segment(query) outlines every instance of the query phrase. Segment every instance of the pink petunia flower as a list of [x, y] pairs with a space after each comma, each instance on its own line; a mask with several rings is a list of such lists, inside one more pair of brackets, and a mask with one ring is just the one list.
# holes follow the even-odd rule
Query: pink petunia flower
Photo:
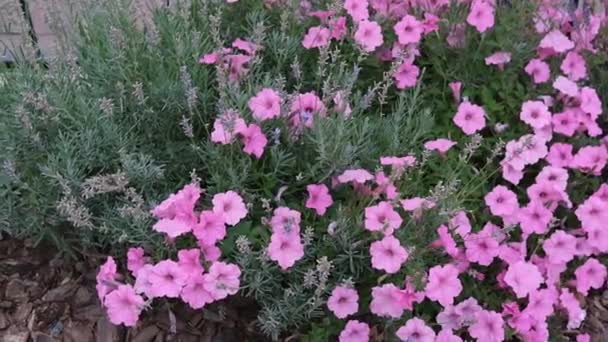
[[566, 168], [571, 167], [573, 159], [573, 147], [571, 144], [563, 143], [553, 143], [551, 147], [546, 158], [551, 165], [557, 167]]
[[216, 118], [213, 125], [214, 129], [211, 134], [211, 141], [217, 143], [225, 145], [232, 143], [237, 133], [246, 127], [245, 121], [241, 118], [237, 112], [232, 110], [228, 110]]
[[194, 214], [194, 206], [200, 197], [201, 191], [197, 184], [189, 184], [176, 193], [171, 195], [152, 210], [152, 214], [160, 220], [153, 226], [154, 230], [167, 234], [171, 239], [193, 230], [192, 229], [196, 223], [196, 217]]
[[319, 97], [313, 92], [307, 92], [309, 93], [300, 94], [294, 97], [291, 104], [289, 118], [290, 116], [290, 124], [294, 127], [300, 129], [304, 127], [312, 127], [313, 125], [315, 116], [325, 117], [327, 109]]
[[452, 265], [448, 264], [443, 266], [435, 266], [430, 269], [428, 279], [425, 290], [426, 295], [429, 299], [437, 301], [444, 307], [450, 306], [454, 303], [454, 298], [460, 294], [463, 288], [461, 283], [458, 277], [459, 273], [457, 269]]
[[395, 229], [398, 229], [402, 223], [402, 219], [398, 213], [393, 208], [390, 202], [383, 201], [374, 206], [372, 206], [365, 208], [365, 219], [364, 226], [367, 230], [374, 231], [383, 231], [387, 235], [391, 235]]
[[402, 17], [400, 21], [394, 26], [394, 30], [397, 35], [399, 43], [403, 45], [409, 45], [407, 44], [417, 43], [421, 40], [422, 34], [424, 30], [423, 24], [419, 21], [413, 16], [408, 14]]
[[533, 59], [528, 62], [525, 68], [525, 72], [533, 78], [533, 82], [537, 84], [547, 82], [550, 78], [550, 73], [551, 73], [549, 65], [545, 62], [539, 59]]
[[154, 297], [162, 297], [175, 298], [179, 296], [183, 287], [186, 283], [188, 279], [188, 274], [182, 270], [177, 262], [170, 260], [163, 260], [155, 264], [148, 276], [148, 280], [152, 285], [149, 291]]
[[116, 325], [123, 324], [128, 327], [132, 327], [136, 325], [140, 314], [144, 307], [144, 301], [142, 297], [136, 293], [132, 286], [126, 285], [119, 285], [117, 289], [110, 292], [105, 298], [103, 303], [106, 308], [110, 322]]
[[579, 121], [577, 115], [577, 110], [572, 108], [566, 108], [561, 112], [555, 114], [552, 118], [552, 123], [554, 132], [570, 137], [574, 135], [579, 127]]
[[127, 256], [127, 268], [135, 277], [138, 271], [147, 263], [144, 256], [144, 249], [140, 247], [132, 247], [128, 249]]
[[504, 66], [511, 61], [511, 53], [503, 51], [499, 51], [485, 58], [485, 61], [484, 59], [486, 65], [496, 65], [500, 70], [504, 70]]
[[520, 119], [527, 124], [534, 128], [538, 129], [543, 127], [551, 123], [551, 114], [546, 106], [543, 102], [539, 101], [527, 101], [522, 104], [522, 108], [520, 114]]
[[362, 184], [366, 182], [374, 179], [374, 177], [371, 173], [366, 170], [362, 169], [348, 169], [350, 170], [345, 170], [342, 174], [337, 177], [337, 179], [341, 184], [352, 182], [356, 184]]
[[586, 78], [587, 72], [584, 58], [576, 52], [571, 51], [567, 53], [560, 67], [561, 71], [573, 81], [577, 81]]
[[583, 172], [593, 174], [591, 175], [600, 176], [602, 172], [608, 161], [608, 150], [602, 145], [597, 146], [585, 146], [580, 149], [574, 156], [571, 167], [575, 168]]
[[225, 223], [231, 226], [238, 224], [248, 213], [245, 203], [240, 195], [233, 191], [229, 191], [222, 193], [218, 193], [214, 195], [212, 200], [213, 208], [213, 212], [222, 215]]
[[514, 193], [506, 187], [501, 185], [497, 185], [492, 191], [487, 194], [484, 198], [486, 205], [490, 208], [490, 212], [494, 215], [504, 217], [513, 215], [519, 208], [519, 205], [516, 194]]
[[291, 209], [287, 207], [278, 207], [273, 211], [273, 215], [270, 221], [271, 229], [272, 227], [273, 234], [282, 234], [289, 235], [294, 233], [299, 234], [300, 232], [301, 214], [299, 211]]
[[437, 151], [440, 155], [444, 156], [448, 150], [452, 148], [453, 146], [457, 144], [457, 143], [448, 139], [441, 138], [435, 140], [429, 141], [424, 144], [425, 149], [432, 151]]
[[249, 55], [255, 55], [256, 51], [260, 48], [257, 45], [250, 41], [239, 38], [236, 38], [231, 45], [233, 47], [242, 51]]
[[193, 249], [182, 249], [178, 251], [178, 264], [182, 272], [186, 273], [188, 280], [191, 276], [201, 274], [204, 272], [200, 257], [201, 257], [201, 253], [200, 249], [195, 248]]
[[205, 288], [205, 279], [202, 273], [198, 274], [192, 275], [189, 279], [187, 283], [182, 290], [180, 298], [192, 308], [195, 309], [201, 309], [207, 304], [214, 302], [214, 298]]
[[437, 314], [436, 318], [436, 322], [441, 326], [442, 330], [447, 330], [451, 331], [453, 330], [457, 330], [461, 328], [464, 322], [462, 317], [456, 310], [454, 306], [446, 306], [441, 312]]
[[139, 270], [136, 276], [135, 282], [133, 286], [137, 293], [144, 294], [149, 298], [154, 298], [154, 294], [152, 293], [152, 289], [153, 285], [150, 281], [149, 277], [153, 270], [154, 266], [150, 264], [146, 264]]
[[502, 173], [502, 177], [506, 180], [515, 185], [519, 183], [523, 177], [523, 171], [524, 165], [520, 165], [512, 163], [507, 160], [503, 160], [501, 163]]
[[466, 25], [463, 23], [458, 23], [450, 26], [449, 32], [446, 38], [446, 43], [447, 41], [448, 46], [455, 48], [463, 48], [465, 44], [466, 38]]
[[539, 47], [543, 49], [549, 49], [557, 53], [561, 53], [565, 52], [574, 48], [573, 42], [568, 39], [560, 30], [554, 30], [546, 34], [539, 44]]
[[543, 248], [550, 262], [555, 263], [567, 263], [573, 259], [577, 250], [577, 241], [575, 237], [562, 230], [557, 230], [552, 234], [550, 238], [544, 241]]
[[576, 288], [578, 292], [586, 296], [587, 296], [590, 289], [598, 289], [602, 287], [606, 281], [607, 271], [606, 267], [595, 258], [589, 258], [585, 263], [577, 268], [575, 272], [576, 280]]
[[466, 135], [471, 135], [484, 128], [486, 124], [486, 120], [485, 118], [486, 114], [483, 108], [477, 105], [473, 104], [469, 102], [462, 102], [459, 106], [456, 114], [453, 119], [453, 121]]
[[412, 318], [406, 321], [405, 325], [398, 329], [396, 333], [397, 337], [402, 341], [407, 342], [434, 342], [436, 335], [434, 331], [422, 320], [418, 318]]
[[249, 71], [248, 66], [252, 58], [252, 56], [241, 54], [234, 54], [225, 56], [225, 60], [228, 66], [228, 77], [231, 82], [236, 82], [243, 78]]
[[558, 293], [555, 287], [550, 287], [530, 293], [527, 307], [524, 311], [524, 313], [529, 314], [540, 319], [544, 319], [550, 315], [554, 312], [554, 305], [556, 304], [558, 297]]
[[405, 89], [409, 88], [414, 87], [417, 81], [419, 74], [419, 68], [412, 63], [404, 62], [396, 69], [393, 76], [396, 82], [397, 88], [401, 89]]
[[339, 342], [368, 342], [369, 340], [370, 330], [369, 326], [365, 323], [355, 320], [349, 320], [342, 331], [339, 336]]
[[575, 98], [579, 96], [579, 89], [578, 85], [574, 82], [563, 76], [558, 76], [555, 80], [553, 84], [553, 88], [557, 90], [562, 94], [570, 97]]
[[105, 296], [117, 286], [114, 284], [117, 278], [117, 266], [115, 261], [112, 257], [108, 256], [105, 263], [101, 266], [96, 276], [96, 290], [99, 298], [102, 303]]
[[304, 246], [299, 235], [295, 233], [291, 234], [273, 233], [271, 237], [270, 243], [268, 247], [268, 254], [271, 260], [275, 261], [278, 263], [282, 270], [286, 270], [293, 266], [295, 262], [301, 259], [304, 255]]
[[501, 315], [493, 311], [487, 311], [483, 310], [476, 315], [476, 322], [470, 326], [468, 330], [470, 335], [480, 341], [495, 342], [500, 342], [504, 340], [504, 322]]
[[543, 278], [540, 272], [536, 266], [530, 263], [523, 261], [519, 261], [509, 265], [509, 266], [504, 278], [505, 283], [512, 288], [518, 298], [524, 298], [530, 293], [536, 291], [543, 282]]
[[475, 234], [468, 234], [464, 241], [466, 250], [465, 252], [467, 260], [471, 262], [476, 262], [484, 266], [488, 266], [498, 254], [499, 248], [498, 250], [499, 242], [488, 232], [480, 232]]
[[236, 294], [240, 287], [240, 279], [241, 271], [238, 265], [215, 261], [210, 267], [208, 273], [204, 274], [203, 285], [205, 290], [212, 296], [214, 300], [220, 300], [226, 298], [227, 296]]
[[241, 140], [244, 145], [243, 151], [248, 154], [253, 155], [258, 159], [262, 156], [265, 147], [268, 142], [266, 137], [259, 126], [255, 124], [250, 124], [245, 127], [238, 132], [241, 136]]
[[582, 87], [580, 91], [580, 97], [579, 99], [581, 103], [580, 106], [581, 110], [588, 114], [590, 114], [593, 118], [597, 118], [602, 112], [602, 103], [595, 89], [588, 87]]
[[248, 108], [252, 111], [254, 119], [261, 121], [272, 119], [280, 116], [281, 106], [281, 99], [278, 93], [272, 89], [268, 88], [264, 88], [248, 101]]
[[472, 228], [471, 224], [469, 219], [464, 211], [458, 211], [455, 216], [450, 219], [449, 223], [449, 227], [462, 237], [464, 237], [469, 234]]
[[466, 19], [467, 23], [472, 26], [476, 28], [478, 32], [482, 33], [489, 29], [493, 27], [495, 22], [494, 15], [495, 17], [495, 12], [494, 8], [492, 4], [485, 0], [473, 0], [469, 13]]
[[567, 329], [578, 329], [586, 317], [586, 311], [582, 309], [579, 301], [574, 294], [570, 292], [568, 288], [562, 288], [561, 293], [559, 297], [560, 306], [565, 309], [568, 315]]
[[201, 211], [199, 218], [199, 223], [194, 227], [193, 232], [194, 236], [200, 241], [204, 241], [209, 244], [214, 244], [217, 242], [222, 240], [226, 235], [226, 229], [223, 215], [224, 214], [208, 210]]
[[452, 330], [446, 329], [442, 329], [437, 335], [435, 342], [461, 342], [464, 340], [458, 336], [453, 334]]
[[206, 240], [199, 240], [198, 239], [197, 244], [200, 250], [203, 255], [204, 260], [208, 262], [218, 261], [221, 256], [221, 251], [219, 247], [214, 243], [210, 243], [205, 241]]
[[322, 184], [311, 184], [307, 186], [307, 189], [309, 197], [305, 204], [307, 208], [314, 209], [318, 215], [323, 216], [328, 208], [333, 204], [333, 200], [326, 185]]
[[400, 289], [392, 284], [383, 284], [385, 285], [374, 287], [372, 289], [372, 299], [369, 306], [372, 313], [379, 316], [397, 318], [401, 317], [405, 308], [399, 300], [400, 296]]
[[383, 39], [382, 30], [379, 24], [373, 21], [362, 20], [358, 23], [358, 27], [355, 33], [354, 38], [357, 43], [361, 46], [364, 51], [368, 52], [372, 52], [378, 47], [382, 45], [384, 41]]
[[373, 242], [370, 247], [371, 263], [373, 268], [385, 271], [390, 274], [398, 272], [403, 264], [407, 259], [409, 255], [405, 248], [402, 247], [399, 240], [394, 237], [389, 235], [378, 241]]
[[449, 87], [450, 87], [455, 104], [459, 104], [461, 100], [461, 94], [462, 82], [456, 81], [449, 83]]
[[527, 206], [520, 209], [518, 213], [519, 224], [524, 234], [529, 235], [533, 233], [540, 234], [545, 234], [553, 217], [553, 213], [541, 203], [537, 201], [532, 201]]
[[327, 301], [327, 306], [338, 318], [343, 319], [350, 315], [355, 314], [358, 310], [358, 301], [359, 297], [356, 290], [349, 287], [341, 286], [337, 286], [332, 292], [330, 296]]
[[480, 306], [475, 298], [470, 297], [454, 306], [455, 312], [457, 314], [462, 318], [463, 324], [467, 325], [471, 323], [475, 322], [477, 314], [482, 311], [482, 307]]
[[329, 40], [331, 36], [331, 32], [328, 28], [321, 26], [316, 26], [309, 28], [307, 33], [304, 37], [302, 41], [302, 46], [307, 49], [319, 48], [324, 47], [329, 45]]
[[354, 21], [358, 21], [367, 20], [369, 17], [369, 9], [368, 11], [369, 4], [367, 0], [346, 0], [344, 3], [344, 7], [349, 15], [351, 16]]
[[346, 36], [347, 32], [347, 18], [343, 16], [342, 16], [330, 19], [329, 23], [329, 27], [331, 32], [331, 38], [337, 40], [341, 40]]

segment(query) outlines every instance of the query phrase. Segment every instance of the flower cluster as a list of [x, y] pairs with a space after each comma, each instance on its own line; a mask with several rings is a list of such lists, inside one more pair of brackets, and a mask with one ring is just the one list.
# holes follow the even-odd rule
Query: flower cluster
[[153, 229], [166, 235], [167, 239], [173, 240], [182, 235], [190, 233], [198, 240], [198, 248], [178, 250], [177, 261], [168, 259], [152, 263], [141, 247], [130, 248], [127, 254], [127, 267], [134, 281], [132, 285], [121, 281], [124, 277], [118, 273], [115, 260], [109, 256], [97, 274], [97, 293], [112, 323], [133, 326], [137, 323], [141, 312], [154, 298], [178, 298], [194, 309], [199, 309], [208, 304], [236, 294], [240, 287], [241, 270], [236, 265], [220, 261], [221, 250], [215, 245], [226, 237], [226, 226], [235, 226], [247, 215], [247, 210], [242, 198], [236, 192], [230, 191], [214, 195], [212, 199], [213, 209], [196, 212], [195, 207], [201, 195], [201, 190], [197, 184], [189, 184], [152, 209], [152, 213], [158, 220]]

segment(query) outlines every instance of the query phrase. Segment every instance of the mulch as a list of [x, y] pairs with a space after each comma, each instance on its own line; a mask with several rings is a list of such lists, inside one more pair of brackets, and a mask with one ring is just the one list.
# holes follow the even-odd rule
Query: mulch
[[89, 342], [159, 342], [163, 341], [204, 342], [254, 342], [267, 340], [255, 332], [254, 320], [256, 313], [255, 304], [238, 297], [226, 302], [210, 305], [201, 310], [193, 310], [182, 303], [154, 301], [154, 308], [147, 310], [136, 327], [129, 329], [112, 325], [102, 311], [95, 289], [95, 275], [101, 260], [86, 259], [82, 260], [69, 259], [48, 246], [34, 247], [30, 241], [22, 241], [0, 236], [0, 341], [5, 342]]

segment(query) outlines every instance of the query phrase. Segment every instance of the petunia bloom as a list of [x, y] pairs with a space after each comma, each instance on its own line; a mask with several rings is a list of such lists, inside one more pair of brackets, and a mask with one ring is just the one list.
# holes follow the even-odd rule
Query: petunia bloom
[[364, 51], [368, 52], [372, 52], [378, 47], [382, 45], [384, 41], [383, 39], [382, 30], [379, 24], [373, 21], [362, 20], [358, 23], [358, 27], [355, 33], [354, 38], [357, 43], [361, 46]]
[[404, 342], [416, 341], [417, 342], [434, 342], [436, 335], [434, 331], [422, 320], [418, 318], [410, 318], [405, 324], [397, 330], [396, 334], [399, 339]]
[[314, 209], [318, 215], [323, 216], [326, 212], [329, 207], [333, 204], [332, 198], [326, 185], [322, 184], [311, 184], [307, 186], [308, 196], [309, 196], [305, 204], [307, 208]]
[[403, 220], [397, 212], [393, 208], [390, 202], [383, 201], [374, 206], [372, 206], [365, 208], [365, 219], [364, 226], [367, 230], [374, 231], [383, 231], [387, 235], [391, 235], [393, 231], [401, 226]]
[[536, 291], [543, 282], [543, 278], [537, 267], [533, 264], [522, 261], [518, 261], [510, 265], [505, 275], [504, 280], [513, 290], [518, 298], [526, 297], [530, 293]]
[[467, 135], [471, 135], [484, 128], [486, 124], [486, 120], [485, 118], [486, 114], [483, 108], [477, 105], [473, 104], [469, 102], [462, 102], [459, 106], [456, 114], [453, 119], [454, 123]]
[[118, 288], [109, 293], [104, 299], [103, 303], [106, 308], [110, 322], [116, 325], [123, 324], [128, 327], [132, 327], [136, 325], [140, 314], [144, 307], [144, 301], [142, 297], [136, 293], [132, 286], [125, 285], [120, 285]]
[[452, 305], [455, 297], [457, 297], [461, 292], [463, 288], [461, 283], [458, 277], [459, 273], [457, 269], [452, 265], [448, 264], [443, 266], [435, 266], [430, 269], [427, 284], [425, 290], [426, 295], [429, 299], [437, 301], [443, 306], [446, 307]]
[[343, 319], [350, 315], [355, 314], [358, 310], [358, 301], [359, 297], [356, 290], [349, 287], [341, 286], [337, 286], [332, 292], [330, 296], [327, 301], [327, 306], [338, 318]]
[[237, 224], [246, 216], [248, 211], [242, 198], [240, 195], [233, 191], [226, 191], [228, 192], [215, 194], [212, 199], [213, 207], [213, 212], [220, 214], [223, 218], [225, 223], [232, 226]]
[[347, 323], [342, 331], [339, 336], [339, 342], [368, 342], [369, 340], [370, 330], [369, 326], [365, 323], [356, 320], [352, 320], [347, 322]]
[[405, 248], [402, 247], [398, 239], [392, 236], [386, 236], [381, 240], [373, 242], [370, 247], [371, 261], [372, 267], [376, 269], [383, 270], [390, 274], [398, 272], [400, 270], [401, 266], [407, 259], [409, 255]]
[[248, 101], [248, 108], [252, 111], [254, 119], [261, 121], [272, 119], [280, 116], [281, 106], [281, 99], [278, 93], [272, 89], [268, 88], [264, 88]]
[[494, 15], [495, 17], [495, 11], [493, 5], [489, 2], [485, 0], [473, 0], [469, 13], [466, 19], [467, 23], [474, 27], [481, 33], [482, 33], [493, 27], [495, 22]]

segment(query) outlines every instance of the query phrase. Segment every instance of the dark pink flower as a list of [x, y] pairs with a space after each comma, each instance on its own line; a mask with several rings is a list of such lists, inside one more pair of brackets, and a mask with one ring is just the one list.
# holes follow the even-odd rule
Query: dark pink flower
[[318, 215], [323, 216], [328, 208], [333, 204], [332, 198], [326, 185], [322, 184], [311, 184], [307, 186], [308, 196], [309, 196], [305, 204], [307, 208], [314, 209]]

